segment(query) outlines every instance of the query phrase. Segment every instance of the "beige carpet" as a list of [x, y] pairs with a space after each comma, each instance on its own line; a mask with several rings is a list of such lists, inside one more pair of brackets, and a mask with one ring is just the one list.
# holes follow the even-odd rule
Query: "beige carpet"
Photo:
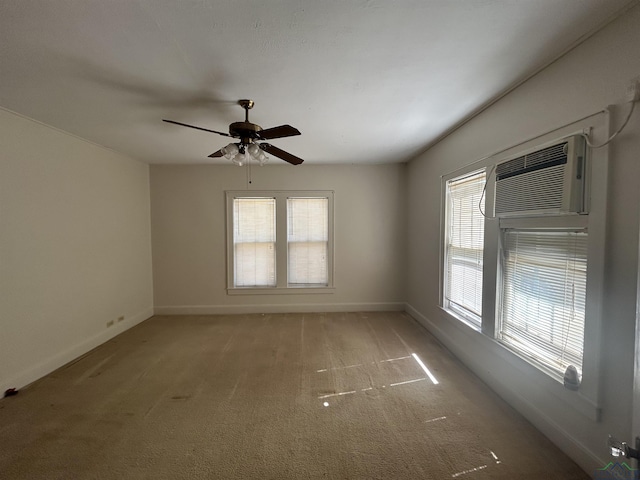
[[405, 313], [316, 314], [154, 317], [0, 403], [0, 477], [8, 479], [295, 479], [316, 478], [339, 479], [587, 479], [584, 472], [468, 371]]

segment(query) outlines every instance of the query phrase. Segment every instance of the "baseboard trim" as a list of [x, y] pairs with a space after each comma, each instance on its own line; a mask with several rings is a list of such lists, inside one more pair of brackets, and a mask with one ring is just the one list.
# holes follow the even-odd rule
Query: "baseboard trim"
[[153, 316], [153, 308], [150, 307], [132, 316], [128, 316], [126, 321], [115, 324], [112, 328], [104, 330], [80, 343], [73, 346], [43, 361], [36, 365], [30, 367], [11, 378], [6, 379], [5, 385], [0, 385], [0, 391], [4, 392], [8, 388], [15, 388], [19, 389], [23, 388], [101, 345], [121, 333]]
[[[610, 460], [601, 458], [573, 436], [519, 392], [513, 389], [493, 375], [488, 369], [482, 369], [472, 357], [462, 349], [456, 348], [456, 344], [447, 333], [408, 303], [405, 306], [405, 311], [434, 336], [464, 364], [489, 386], [494, 391], [521, 414], [588, 473], [592, 473], [598, 468], [602, 468]], [[497, 353], [496, 360], [499, 361]]]
[[401, 302], [386, 302], [384, 303], [351, 303], [329, 304], [276, 304], [236, 305], [189, 305], [167, 306], [156, 306], [153, 312], [157, 315], [196, 315], [219, 314], [240, 314], [263, 313], [287, 313], [330, 312], [380, 311], [405, 311], [405, 304]]

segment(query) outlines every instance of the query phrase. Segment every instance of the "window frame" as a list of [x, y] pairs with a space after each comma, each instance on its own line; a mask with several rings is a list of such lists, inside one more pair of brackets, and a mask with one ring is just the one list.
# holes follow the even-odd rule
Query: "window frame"
[[[456, 318], [474, 329], [479, 330], [482, 328], [482, 311], [478, 316], [472, 312], [466, 312], [464, 308], [451, 306], [448, 296], [449, 277], [448, 259], [448, 251], [450, 243], [450, 229], [452, 214], [449, 208], [451, 195], [450, 192], [450, 183], [477, 175], [484, 174], [484, 187], [485, 213], [486, 211], [486, 201], [487, 173], [486, 168], [478, 168], [469, 170], [462, 173], [458, 173], [443, 177], [442, 185], [443, 189], [444, 208], [442, 250], [442, 265], [441, 272], [442, 276], [440, 301], [442, 308]], [[482, 249], [483, 263], [482, 273], [483, 283], [480, 294], [483, 305], [484, 303], [484, 253], [486, 240], [484, 240]], [[483, 225], [483, 239], [486, 229], [486, 225]]]
[[[329, 280], [329, 256], [328, 252], [329, 240], [329, 221], [328, 217], [329, 209], [329, 200], [328, 196], [308, 197], [301, 197], [287, 196], [287, 287], [292, 288], [306, 288], [327, 287]], [[299, 263], [299, 259], [309, 252], [316, 256], [324, 257], [320, 271], [315, 273], [318, 277], [318, 282], [310, 281], [314, 275], [313, 271], [306, 268], [304, 273], [296, 272], [296, 267]], [[318, 200], [323, 205], [319, 217], [326, 222], [316, 224], [314, 221], [308, 222], [314, 216], [306, 214], [300, 219], [297, 214], [313, 206]], [[303, 261], [302, 265], [307, 266], [311, 264]], [[309, 236], [312, 230], [311, 238], [298, 238]]]
[[[503, 218], [500, 223], [500, 241], [498, 246], [500, 261], [498, 272], [498, 280], [501, 284], [497, 294], [496, 330], [495, 335], [496, 340], [507, 349], [519, 356], [538, 369], [559, 382], [563, 381], [564, 371], [560, 372], [528, 352], [506, 341], [501, 338], [504, 309], [504, 298], [502, 298], [504, 290], [505, 266], [505, 255], [504, 236], [508, 231], [528, 233], [547, 232], [560, 232], [583, 233], [587, 235], [586, 282], [584, 303], [582, 307], [584, 310], [583, 333], [586, 337], [587, 313], [587, 296], [590, 292], [589, 277], [589, 266], [588, 247], [589, 241], [588, 215], [553, 215], [548, 217], [518, 217], [509, 219]], [[580, 372], [584, 371], [584, 337], [582, 338], [583, 348], [581, 362], [579, 366]]]
[[[609, 164], [608, 149], [587, 149], [587, 180], [585, 196], [589, 206], [587, 215], [547, 215], [528, 219], [532, 225], [543, 226], [566, 224], [567, 220], [585, 225], [588, 230], [587, 261], [587, 284], [582, 374], [582, 383], [578, 391], [567, 390], [560, 381], [522, 355], [497, 340], [498, 323], [499, 293], [502, 288], [499, 269], [500, 229], [515, 225], [520, 219], [512, 217], [499, 219], [491, 216], [485, 218], [482, 326], [480, 330], [465, 322], [440, 305], [441, 321], [446, 322], [466, 335], [477, 336], [476, 341], [492, 345], [492, 351], [496, 357], [509, 364], [558, 400], [568, 403], [578, 412], [594, 421], [598, 421], [600, 417], [601, 360], [604, 296], [605, 292], [607, 209]], [[497, 164], [551, 144], [570, 136], [588, 132], [596, 140], [609, 137], [613, 131], [611, 123], [611, 111], [607, 109], [596, 114], [520, 142], [441, 176], [439, 297], [441, 302], [444, 294], [444, 248], [446, 193], [446, 180], [450, 179], [484, 168], [488, 171], [485, 204], [485, 213], [492, 214], [495, 194], [494, 169]]]
[[[226, 202], [226, 260], [227, 294], [232, 295], [296, 294], [328, 294], [334, 292], [334, 190], [230, 190], [225, 192]], [[260, 287], [246, 286], [238, 287], [234, 285], [234, 223], [233, 205], [236, 198], [273, 198], [276, 202], [276, 238], [275, 242], [276, 256], [276, 285], [272, 287], [258, 286]], [[289, 285], [288, 280], [287, 198], [327, 198], [328, 206], [327, 285]]]
[[[233, 244], [229, 246], [233, 251], [233, 284], [235, 288], [273, 288], [276, 284], [276, 199], [272, 197], [236, 197], [232, 200], [233, 206], [233, 219], [239, 221], [233, 225], [232, 238]], [[248, 261], [247, 270], [243, 269], [245, 265], [242, 260]], [[262, 215], [257, 215], [258, 208]], [[258, 277], [264, 281], [259, 282]], [[259, 221], [253, 221], [259, 218]], [[258, 223], [262, 228], [258, 227]]]

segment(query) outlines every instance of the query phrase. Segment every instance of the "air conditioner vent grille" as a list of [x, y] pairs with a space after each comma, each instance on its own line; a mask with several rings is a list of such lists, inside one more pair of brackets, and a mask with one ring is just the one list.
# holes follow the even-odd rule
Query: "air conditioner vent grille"
[[568, 142], [558, 144], [548, 147], [511, 160], [498, 165], [496, 168], [496, 179], [501, 180], [533, 171], [567, 163]]
[[541, 171], [532, 171], [519, 175], [509, 177], [501, 181], [500, 188], [496, 191], [495, 210], [498, 214], [511, 212], [557, 210], [562, 209], [563, 203], [564, 165], [556, 165]]

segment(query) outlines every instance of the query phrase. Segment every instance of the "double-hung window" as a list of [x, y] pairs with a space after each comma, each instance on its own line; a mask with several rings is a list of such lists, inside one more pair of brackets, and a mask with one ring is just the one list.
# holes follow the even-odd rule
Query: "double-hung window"
[[327, 292], [331, 289], [333, 281], [332, 269], [333, 265], [333, 192], [327, 191], [297, 192], [276, 191], [258, 192], [251, 191], [231, 192], [227, 193], [228, 292], [233, 293], [292, 293], [296, 291], [310, 293], [314, 291]]
[[[607, 159], [607, 149], [587, 149], [582, 137], [573, 133], [587, 128], [598, 128], [603, 135], [609, 131], [604, 116], [597, 121], [586, 119], [480, 160], [442, 177], [440, 278], [442, 317], [455, 325], [465, 324], [475, 330], [469, 337], [480, 339], [495, 355], [496, 361], [505, 362], [535, 381], [535, 387], [570, 405], [595, 422], [600, 416], [602, 306], [604, 301], [606, 272]], [[518, 388], [524, 384], [519, 381], [512, 384]]]
[[484, 239], [484, 200], [485, 174], [484, 170], [457, 177], [446, 182], [446, 211], [444, 271], [445, 276], [443, 306], [456, 316], [477, 327], [481, 326], [482, 308], [483, 259]]
[[583, 353], [587, 272], [587, 234], [585, 230], [575, 229], [503, 229], [502, 234], [502, 284], [500, 326], [498, 333], [498, 340], [531, 360], [556, 378], [561, 379], [567, 367], [571, 364], [581, 372]]
[[328, 280], [329, 214], [329, 197], [288, 197], [287, 202], [287, 244], [288, 266], [288, 284], [298, 286], [328, 286]]
[[260, 197], [233, 198], [233, 269], [234, 287], [276, 287], [276, 203], [275, 198]]

